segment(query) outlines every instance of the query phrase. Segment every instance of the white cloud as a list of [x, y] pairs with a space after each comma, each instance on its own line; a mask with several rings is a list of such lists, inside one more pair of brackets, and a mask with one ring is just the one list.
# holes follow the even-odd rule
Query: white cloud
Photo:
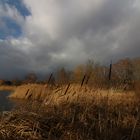
[[[42, 0], [38, 1], [32, 0], [23, 0], [23, 2], [30, 11], [31, 15], [30, 15], [25, 18], [21, 16], [15, 7], [11, 7], [7, 5], [5, 7], [1, 6], [0, 9], [0, 16], [8, 16], [15, 20], [19, 24], [20, 24], [23, 30], [23, 35], [18, 38], [9, 38], [9, 40], [4, 41], [0, 42], [1, 47], [3, 43], [4, 47], [13, 46], [9, 49], [14, 52], [12, 54], [7, 51], [9, 50], [5, 48], [4, 55], [8, 54], [12, 58], [13, 54], [17, 52], [23, 56], [16, 55], [17, 59], [19, 59], [25, 65], [21, 66], [19, 64], [15, 66], [28, 71], [32, 70], [42, 72], [46, 72], [56, 66], [61, 65], [67, 65], [72, 66], [76, 64], [85, 62], [89, 58], [93, 58], [99, 61], [109, 61], [112, 57], [116, 59], [120, 57], [127, 56], [134, 56], [138, 55], [137, 53], [140, 49], [137, 47], [140, 42], [139, 41], [140, 23], [139, 19], [140, 11], [140, 3], [136, 0], [132, 2], [131, 0], [64, 0]], [[135, 51], [131, 51], [133, 46]], [[0, 51], [2, 49], [0, 46]], [[3, 61], [8, 61], [7, 59]]]
[[7, 4], [1, 4], [0, 7], [0, 18], [5, 17], [10, 18], [17, 22], [17, 24], [23, 25], [24, 21], [24, 18], [23, 17], [14, 6], [10, 6]]

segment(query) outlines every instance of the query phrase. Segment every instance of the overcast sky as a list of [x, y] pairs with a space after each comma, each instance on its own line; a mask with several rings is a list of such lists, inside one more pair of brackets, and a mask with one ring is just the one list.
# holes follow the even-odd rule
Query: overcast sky
[[110, 62], [111, 59], [115, 60], [127, 57], [136, 57], [140, 56], [140, 0], [0, 0], [0, 78], [6, 78], [19, 77], [27, 72], [33, 71], [39, 73], [47, 73], [59, 67], [64, 66], [70, 68], [81, 63], [85, 63], [89, 59], [93, 59], [102, 63]]

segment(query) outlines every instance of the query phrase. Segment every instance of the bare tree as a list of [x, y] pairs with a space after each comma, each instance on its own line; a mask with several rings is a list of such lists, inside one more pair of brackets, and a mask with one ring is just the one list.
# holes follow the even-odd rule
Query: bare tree
[[25, 80], [24, 83], [35, 83], [37, 81], [37, 77], [35, 73], [31, 72], [33, 73], [30, 73], [25, 76]]
[[85, 74], [85, 69], [84, 65], [80, 65], [76, 67], [73, 72], [73, 79], [72, 77], [73, 81], [73, 82], [77, 83], [81, 83], [82, 79]]
[[68, 73], [65, 69], [64, 67], [62, 68], [59, 70], [58, 69], [57, 76], [57, 80], [59, 84], [67, 84], [69, 81], [69, 77]]

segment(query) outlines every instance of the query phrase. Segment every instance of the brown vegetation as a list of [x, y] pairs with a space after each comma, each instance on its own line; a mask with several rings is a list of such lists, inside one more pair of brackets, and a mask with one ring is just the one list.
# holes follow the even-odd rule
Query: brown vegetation
[[[38, 85], [35, 84], [31, 85], [26, 85], [19, 87], [16, 91], [11, 97], [21, 97], [29, 99], [27, 102], [20, 103], [17, 108], [7, 115], [1, 118], [0, 127], [0, 135], [1, 139], [13, 139], [18, 140], [22, 139], [37, 140], [128, 140], [139, 140], [140, 136], [139, 132], [140, 130], [140, 116], [139, 112], [140, 106], [139, 100], [134, 92], [121, 92], [110, 89], [111, 90], [99, 90], [85, 86], [81, 87], [80, 85], [72, 85], [56, 87], [47, 87], [44, 85]], [[31, 99], [41, 100], [44, 102], [39, 102]], [[41, 99], [41, 94], [43, 95]]]
[[23, 99], [28, 99], [39, 100], [44, 99], [44, 98], [47, 94], [46, 95], [47, 89], [47, 85], [33, 84], [29, 84], [25, 85], [22, 85], [17, 87], [15, 91], [8, 97], [12, 98]]
[[63, 68], [59, 70], [56, 77], [52, 74], [49, 77], [48, 84], [32, 84], [36, 82], [36, 78], [35, 74], [29, 74], [23, 83], [27, 85], [22, 85], [16, 88], [15, 92], [8, 97], [12, 98], [21, 99], [27, 99], [24, 101], [19, 103], [15, 109], [6, 115], [4, 113], [1, 117], [0, 126], [0, 139], [5, 140], [25, 140], [23, 139], [32, 140], [140, 140], [140, 71], [138, 64], [140, 64], [139, 58], [135, 60], [125, 59], [114, 64], [110, 64], [110, 68], [96, 64], [90, 61], [85, 65], [81, 65], [75, 68], [75, 70], [68, 72]]
[[15, 91], [17, 87], [16, 86], [12, 86], [2, 85], [0, 87], [0, 91], [5, 91], [3, 90], [8, 91]]

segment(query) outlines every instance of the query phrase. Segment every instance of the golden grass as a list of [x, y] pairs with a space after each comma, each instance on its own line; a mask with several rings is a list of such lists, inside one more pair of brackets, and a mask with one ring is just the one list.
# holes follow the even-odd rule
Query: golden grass
[[11, 86], [1, 85], [0, 87], [0, 91], [12, 91], [16, 90], [17, 87], [15, 86]]
[[[129, 92], [125, 93], [112, 90], [102, 90], [90, 88], [86, 86], [81, 87], [78, 85], [71, 85], [66, 93], [67, 86], [65, 86], [54, 88], [50, 88], [45, 85], [23, 85], [16, 90], [11, 96], [17, 98], [28, 99], [24, 104], [20, 103], [15, 110], [10, 113], [6, 116], [1, 117], [0, 128], [0, 139], [16, 139], [23, 140], [21, 139], [36, 140], [139, 140], [140, 138], [140, 104], [139, 99], [133, 92]], [[38, 102], [31, 99], [41, 100], [44, 102]]]
[[30, 99], [28, 98], [33, 99], [43, 99], [45, 95], [47, 90], [46, 89], [46, 85], [32, 84], [27, 84], [29, 85], [24, 85], [17, 87], [15, 91], [8, 97], [12, 98], [25, 99]]
[[29, 85], [24, 85], [17, 87], [15, 91], [9, 96], [11, 98], [26, 99], [43, 101], [46, 104], [56, 104], [58, 105], [66, 101], [70, 103], [73, 102], [81, 102], [85, 101], [89, 103], [93, 101], [95, 98], [98, 101], [105, 98], [108, 98], [108, 100], [112, 100], [113, 101], [118, 100], [122, 101], [124, 98], [124, 101], [127, 97], [127, 100], [134, 100], [132, 99], [136, 97], [135, 96], [134, 92], [127, 92], [127, 93], [119, 91], [111, 90], [113, 89], [108, 90], [104, 90], [91, 88], [87, 86], [80, 87], [82, 86], [78, 85], [70, 85], [70, 86], [67, 92], [66, 93], [67, 88], [67, 84], [66, 86], [56, 87], [50, 88], [50, 87], [46, 85], [32, 84], [27, 84]]

